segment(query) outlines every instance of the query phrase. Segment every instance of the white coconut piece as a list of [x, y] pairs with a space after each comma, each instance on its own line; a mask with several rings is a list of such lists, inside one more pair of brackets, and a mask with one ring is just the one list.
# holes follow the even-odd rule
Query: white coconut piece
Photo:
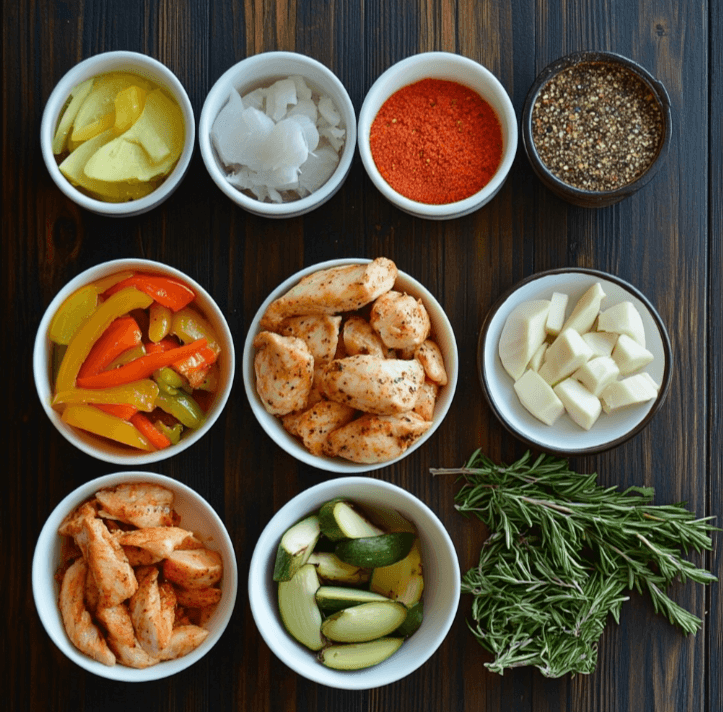
[[299, 115], [307, 116], [316, 125], [318, 118], [318, 112], [316, 104], [310, 99], [300, 99], [295, 106], [288, 110], [286, 117], [289, 118]]
[[244, 108], [243, 100], [236, 90], [232, 90], [229, 95], [229, 99], [217, 116], [212, 126], [211, 137], [214, 146], [222, 161], [227, 165], [235, 163], [232, 157], [235, 153], [235, 140], [234, 135], [241, 121]]
[[319, 143], [319, 132], [314, 122], [307, 116], [303, 114], [297, 114], [293, 115], [289, 115], [288, 120], [297, 122], [301, 126], [307, 145], [307, 149], [310, 153], [316, 150]]
[[292, 79], [281, 79], [276, 82], [267, 90], [266, 101], [266, 115], [277, 122], [283, 119], [287, 112], [289, 105], [293, 105], [297, 103], [296, 85]]
[[319, 135], [326, 138], [333, 149], [338, 153], [339, 153], [344, 144], [345, 135], [346, 133], [345, 129], [333, 127], [319, 128]]
[[300, 75], [292, 75], [288, 78], [294, 82], [298, 99], [301, 101], [303, 100], [307, 101], [312, 99], [312, 90], [308, 85], [304, 77]]
[[319, 112], [323, 118], [327, 121], [330, 126], [335, 127], [340, 123], [341, 117], [330, 97], [326, 95], [322, 95], [319, 100], [318, 107]]
[[284, 119], [275, 125], [261, 149], [261, 170], [272, 171], [282, 167], [294, 166], [298, 168], [306, 161], [309, 153], [303, 130], [298, 122], [290, 119]]
[[311, 153], [300, 169], [299, 180], [299, 186], [310, 193], [314, 192], [326, 182], [331, 177], [339, 162], [338, 154], [329, 146], [325, 145], [318, 149], [315, 153]]

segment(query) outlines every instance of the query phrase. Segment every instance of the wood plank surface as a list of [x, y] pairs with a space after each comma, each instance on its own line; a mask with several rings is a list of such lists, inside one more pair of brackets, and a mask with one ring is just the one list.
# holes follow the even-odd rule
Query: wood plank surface
[[[101, 679], [73, 665], [49, 640], [34, 608], [30, 572], [35, 542], [47, 516], [63, 497], [86, 480], [121, 468], [88, 457], [63, 440], [47, 419], [34, 391], [31, 356], [37, 325], [54, 295], [81, 270], [113, 258], [142, 257], [174, 265], [206, 287], [226, 315], [240, 356], [250, 321], [270, 291], [300, 268], [333, 258], [387, 256], [425, 285], [443, 305], [456, 332], [461, 377], [450, 413], [430, 442], [400, 462], [367, 475], [405, 487], [434, 509], [452, 536], [463, 572], [477, 563], [484, 530], [454, 511], [455, 481], [430, 476], [430, 467], [459, 467], [478, 446], [495, 460], [512, 461], [526, 449], [500, 425], [482, 397], [476, 368], [478, 329], [498, 296], [522, 278], [549, 268], [583, 266], [616, 274], [642, 290], [659, 311], [671, 337], [675, 361], [672, 386], [665, 405], [644, 432], [612, 451], [571, 461], [579, 471], [596, 471], [604, 485], [653, 485], [657, 504], [683, 501], [700, 516], [720, 516], [723, 497], [723, 316], [723, 119], [723, 10], [718, 2], [601, 0], [244, 0], [103, 0], [42, 2], [2, 0], [2, 269], [5, 394], [3, 417], [6, 469], [0, 547], [7, 565], [1, 594], [3, 687], [8, 710], [130, 710], [367, 711], [566, 712], [719, 712], [722, 708], [723, 597], [718, 585], [674, 584], [672, 597], [705, 621], [697, 636], [685, 636], [654, 612], [650, 601], [634, 593], [623, 607], [620, 624], [610, 622], [600, 642], [598, 669], [591, 675], [552, 681], [524, 667], [499, 676], [484, 668], [489, 659], [466, 627], [471, 600], [463, 595], [452, 630], [433, 657], [409, 677], [380, 689], [351, 693], [322, 686], [293, 673], [270, 652], [257, 631], [246, 597], [246, 575], [255, 543], [272, 514], [297, 493], [331, 476], [292, 459], [264, 433], [249, 408], [239, 367], [232, 394], [220, 420], [203, 440], [181, 454], [146, 469], [168, 475], [199, 491], [223, 517], [236, 549], [240, 575], [238, 599], [229, 627], [217, 645], [194, 667], [162, 681], [129, 685]], [[521, 144], [510, 175], [496, 199], [470, 216], [440, 223], [413, 218], [393, 207], [372, 185], [357, 154], [345, 185], [324, 207], [301, 218], [271, 221], [248, 214], [229, 201], [209, 179], [197, 149], [184, 182], [163, 206], [138, 218], [114, 219], [89, 214], [64, 197], [51, 180], [42, 161], [38, 138], [43, 107], [55, 84], [78, 60], [117, 48], [147, 53], [168, 65], [187, 88], [197, 119], [208, 91], [225, 70], [248, 55], [271, 50], [302, 51], [330, 67], [347, 87], [357, 113], [373, 81], [393, 63], [423, 50], [459, 52], [487, 66], [506, 86], [519, 119], [528, 89], [540, 70], [557, 56], [584, 49], [607, 49], [635, 59], [665, 84], [671, 98], [674, 126], [667, 163], [651, 184], [616, 206], [595, 210], [573, 207], [554, 196], [534, 177]], [[720, 576], [723, 571], [719, 533], [712, 553], [690, 558]]]

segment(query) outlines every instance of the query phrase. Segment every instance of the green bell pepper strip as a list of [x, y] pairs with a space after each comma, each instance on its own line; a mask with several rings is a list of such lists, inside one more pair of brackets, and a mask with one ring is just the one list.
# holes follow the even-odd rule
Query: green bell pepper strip
[[170, 331], [169, 333], [176, 336], [184, 343], [190, 343], [201, 338], [206, 338], [208, 347], [212, 349], [217, 355], [221, 353], [221, 347], [216, 333], [210, 323], [199, 313], [193, 309], [186, 307], [173, 314]]
[[160, 420], [155, 422], [155, 427], [161, 432], [170, 440], [172, 444], [176, 444], [180, 441], [183, 430], [183, 426], [180, 422], [171, 427], [168, 426]]
[[172, 395], [175, 395], [179, 389], [183, 388], [185, 383], [185, 379], [171, 367], [166, 366], [154, 372], [153, 377], [160, 389]]
[[153, 301], [151, 297], [132, 287], [117, 292], [100, 305], [93, 313], [77, 330], [71, 340], [60, 367], [56, 383], [56, 392], [67, 391], [75, 387], [75, 382], [82, 364], [87, 357], [92, 347], [104, 332], [113, 320], [137, 308], [144, 309], [148, 308]]
[[100, 404], [126, 404], [135, 406], [138, 410], [150, 412], [155, 408], [159, 387], [157, 383], [150, 379], [143, 379], [132, 383], [103, 389], [88, 389], [74, 388], [67, 391], [57, 393], [53, 400], [53, 406], [60, 404], [70, 405], [83, 403]]
[[205, 420], [205, 415], [200, 407], [193, 398], [181, 390], [176, 395], [171, 395], [160, 390], [155, 405], [174, 417], [185, 426], [189, 428], [196, 429], [202, 425]]

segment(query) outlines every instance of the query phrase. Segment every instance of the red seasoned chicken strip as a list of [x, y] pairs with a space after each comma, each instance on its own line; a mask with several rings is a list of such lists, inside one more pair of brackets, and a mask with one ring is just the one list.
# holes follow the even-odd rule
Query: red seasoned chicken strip
[[196, 648], [205, 640], [210, 631], [195, 625], [185, 625], [174, 628], [170, 644], [160, 653], [159, 660], [169, 660], [178, 658], [186, 655], [191, 652]]
[[182, 548], [186, 549], [195, 548], [202, 546], [201, 542], [197, 539], [193, 533], [178, 527], [151, 527], [143, 529], [117, 533], [118, 542], [123, 546], [135, 546], [147, 551], [156, 557], [158, 561], [166, 558], [176, 549]]
[[146, 527], [171, 526], [176, 523], [173, 508], [174, 495], [170, 490], [157, 484], [145, 483], [125, 483], [113, 488], [103, 489], [96, 493], [96, 498], [100, 506], [99, 516], [106, 518], [119, 520], [140, 528]]
[[88, 572], [88, 566], [83, 559], [77, 559], [65, 572], [61, 586], [59, 598], [59, 606], [65, 629], [70, 640], [76, 648], [93, 659], [107, 666], [113, 666], [116, 661], [115, 655], [110, 650], [99, 630], [92, 621], [91, 616], [85, 606], [84, 597]]
[[153, 566], [137, 568], [138, 588], [129, 601], [129, 610], [134, 629], [138, 640], [143, 649], [151, 656], [157, 657], [164, 648], [170, 643], [174, 620], [174, 611], [176, 603], [176, 597], [170, 584], [159, 585], [158, 580], [159, 570]]
[[272, 302], [266, 311], [260, 323], [262, 329], [276, 331], [282, 321], [286, 317], [314, 314], [338, 314], [343, 312], [354, 311], [370, 303], [393, 287], [398, 274], [396, 266], [392, 261], [386, 258], [378, 258], [370, 263], [337, 267], [318, 271], [305, 277], [286, 294]]
[[195, 588], [206, 588], [212, 586], [220, 580], [223, 574], [223, 564], [222, 557], [218, 552], [206, 549], [197, 549], [195, 550], [181, 550], [172, 552], [165, 560], [163, 566], [163, 574], [168, 581], [188, 589]]
[[115, 653], [118, 662], [129, 667], [140, 669], [149, 667], [158, 663], [158, 659], [148, 654], [141, 646], [137, 639], [128, 609], [124, 602], [113, 607], [100, 609], [95, 613], [98, 619], [106, 629], [108, 636], [107, 640], [109, 648]]

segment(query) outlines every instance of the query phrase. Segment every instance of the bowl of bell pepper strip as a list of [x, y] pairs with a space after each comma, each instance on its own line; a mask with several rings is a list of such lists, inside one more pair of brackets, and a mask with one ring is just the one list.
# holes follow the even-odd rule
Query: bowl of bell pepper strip
[[194, 280], [170, 266], [148, 260], [123, 259], [99, 264], [78, 275], [61, 290], [46, 310], [36, 336], [33, 365], [36, 387], [42, 405], [54, 425], [67, 440], [89, 455], [114, 464], [139, 464], [160, 461], [188, 448], [208, 431], [222, 411], [231, 389], [235, 368], [233, 341], [226, 319], [211, 296]]

